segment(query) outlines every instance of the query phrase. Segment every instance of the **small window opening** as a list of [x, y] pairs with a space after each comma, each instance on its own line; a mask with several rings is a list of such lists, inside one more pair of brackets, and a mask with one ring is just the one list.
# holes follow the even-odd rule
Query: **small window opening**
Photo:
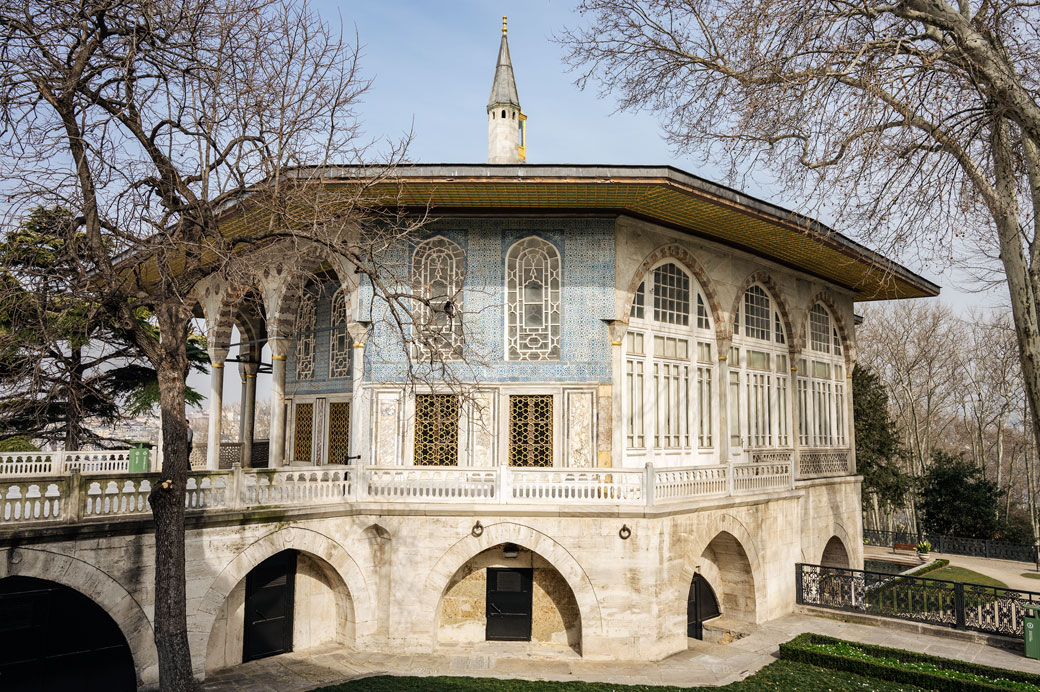
[[506, 111], [504, 110], [501, 111], [501, 116], [502, 118], [506, 118]]

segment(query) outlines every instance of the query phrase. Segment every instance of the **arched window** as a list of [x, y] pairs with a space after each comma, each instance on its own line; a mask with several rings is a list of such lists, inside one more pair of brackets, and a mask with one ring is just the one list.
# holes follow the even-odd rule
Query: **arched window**
[[506, 257], [507, 319], [507, 360], [560, 360], [560, 331], [561, 261], [559, 252], [551, 243], [536, 237], [529, 237], [515, 244], [509, 250]]
[[347, 328], [350, 312], [350, 300], [347, 286], [341, 286], [333, 295], [331, 303], [331, 325], [329, 378], [336, 378], [348, 377], [350, 373], [350, 361], [352, 345]]
[[800, 360], [798, 370], [799, 413], [800, 417], [799, 440], [802, 447], [844, 447], [847, 443], [846, 420], [846, 379], [842, 345], [835, 322], [823, 304], [817, 302], [810, 310], [807, 324], [809, 337], [806, 352]]
[[[712, 423], [714, 380], [713, 348], [714, 336], [705, 298], [690, 275], [676, 263], [666, 261], [649, 272], [634, 294], [625, 346], [625, 361], [623, 403], [626, 447], [637, 454], [656, 453], [655, 461], [667, 463], [667, 457], [674, 457], [676, 466], [687, 462], [694, 454], [710, 452], [713, 447], [713, 430]], [[652, 311], [646, 311], [646, 295], [651, 296]]]
[[787, 338], [782, 319], [773, 299], [763, 286], [755, 284], [748, 288], [743, 295], [734, 322], [734, 338], [729, 359], [728, 419], [731, 451], [737, 455], [745, 448], [787, 447], [790, 443], [790, 374]]
[[315, 362], [314, 358], [315, 350], [315, 322], [316, 294], [305, 289], [302, 294], [295, 325], [296, 345], [295, 355], [296, 367], [296, 379], [300, 381], [313, 379]]
[[446, 358], [459, 358], [462, 354], [462, 329], [461, 318], [463, 303], [463, 288], [465, 272], [465, 259], [463, 251], [457, 244], [446, 238], [437, 237], [421, 243], [414, 252], [412, 266], [413, 291], [426, 300], [418, 302], [415, 315], [418, 331], [416, 338], [417, 355], [423, 359], [435, 352]]

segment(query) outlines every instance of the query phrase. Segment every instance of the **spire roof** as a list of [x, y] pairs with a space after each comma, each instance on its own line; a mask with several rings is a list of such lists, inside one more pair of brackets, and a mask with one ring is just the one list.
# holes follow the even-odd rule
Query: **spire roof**
[[493, 83], [488, 104], [488, 109], [493, 106], [506, 104], [520, 107], [511, 61], [506, 33], [505, 18], [503, 18], [503, 30]]

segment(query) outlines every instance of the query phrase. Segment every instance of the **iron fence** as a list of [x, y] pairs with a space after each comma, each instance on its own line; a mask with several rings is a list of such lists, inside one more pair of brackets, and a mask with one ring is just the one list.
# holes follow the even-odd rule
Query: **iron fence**
[[929, 541], [934, 551], [943, 553], [1035, 563], [1038, 562], [1038, 546], [1000, 541], [926, 534], [915, 534], [905, 531], [863, 530], [865, 544], [883, 547], [890, 547], [897, 543], [915, 545], [921, 541]]
[[869, 614], [967, 630], [1010, 636], [1022, 636], [1023, 630], [1024, 604], [1040, 605], [1040, 593], [923, 577], [900, 576], [868, 571], [798, 563], [796, 567], [796, 593], [797, 603], [862, 614]]

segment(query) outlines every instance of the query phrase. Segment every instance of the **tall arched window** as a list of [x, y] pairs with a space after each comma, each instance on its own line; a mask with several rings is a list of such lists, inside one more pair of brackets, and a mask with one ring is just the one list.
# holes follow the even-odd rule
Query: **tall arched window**
[[295, 359], [296, 363], [296, 379], [301, 381], [313, 379], [315, 362], [314, 358], [315, 350], [315, 324], [316, 294], [305, 289], [302, 293], [294, 330], [296, 337]]
[[691, 276], [675, 262], [664, 262], [651, 270], [635, 292], [626, 339], [623, 402], [626, 448], [636, 455], [655, 454], [655, 462], [682, 464], [696, 454], [709, 453], [713, 447], [712, 415], [714, 398], [713, 332], [704, 297]]
[[412, 272], [413, 291], [426, 300], [418, 302], [415, 318], [419, 332], [416, 336], [417, 355], [421, 358], [428, 357], [433, 351], [447, 358], [459, 358], [462, 354], [462, 329], [461, 318], [463, 303], [463, 289], [465, 270], [465, 258], [462, 249], [448, 238], [437, 237], [424, 242], [417, 247], [413, 255]]
[[729, 359], [728, 417], [731, 451], [738, 454], [745, 448], [787, 447], [790, 443], [790, 375], [787, 337], [780, 314], [774, 300], [762, 286], [756, 284], [748, 288], [743, 295], [734, 322], [734, 338]]
[[799, 411], [800, 415], [799, 438], [800, 444], [805, 447], [841, 447], [847, 445], [845, 388], [846, 382], [842, 343], [835, 322], [823, 304], [817, 303], [809, 311], [807, 328], [808, 336], [807, 351], [800, 360], [798, 371]]
[[347, 286], [341, 286], [333, 295], [331, 303], [331, 325], [329, 378], [340, 378], [350, 376], [350, 360], [352, 345], [347, 328], [350, 312], [350, 298]]
[[561, 290], [561, 261], [559, 252], [551, 243], [536, 237], [529, 237], [513, 245], [506, 256], [507, 322], [507, 359], [532, 361], [560, 359]]

